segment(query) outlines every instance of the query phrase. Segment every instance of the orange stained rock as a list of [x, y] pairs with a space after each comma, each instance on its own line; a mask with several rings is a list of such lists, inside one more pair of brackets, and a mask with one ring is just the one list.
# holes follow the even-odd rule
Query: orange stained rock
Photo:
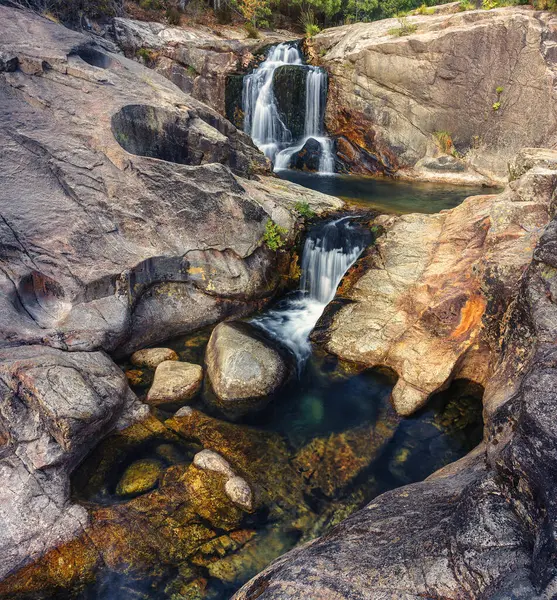
[[486, 302], [482, 295], [475, 295], [470, 297], [461, 310], [461, 316], [460, 321], [457, 327], [450, 336], [450, 339], [455, 339], [467, 334], [481, 322], [486, 306]]

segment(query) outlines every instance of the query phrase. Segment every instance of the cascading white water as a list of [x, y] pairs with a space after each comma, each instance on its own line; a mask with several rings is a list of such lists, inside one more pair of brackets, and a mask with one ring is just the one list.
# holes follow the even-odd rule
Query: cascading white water
[[301, 150], [309, 139], [315, 139], [320, 148], [319, 174], [334, 174], [334, 157], [332, 140], [326, 136], [323, 122], [326, 101], [327, 75], [322, 68], [306, 65], [306, 99], [304, 121], [304, 137], [300, 140], [294, 140], [291, 132], [281, 117], [273, 90], [273, 79], [276, 69], [285, 65], [303, 65], [303, 56], [297, 47], [282, 43], [271, 50], [266, 60], [251, 74], [244, 77], [242, 101], [244, 116], [244, 131], [250, 135], [257, 146], [273, 163], [276, 171], [289, 168], [292, 157]]
[[361, 229], [350, 222], [351, 217], [346, 217], [318, 226], [307, 235], [302, 258], [302, 273], [300, 290], [297, 294], [287, 298], [276, 307], [252, 321], [293, 351], [301, 367], [311, 352], [309, 336], [327, 305], [335, 296], [337, 287], [346, 272], [358, 258], [367, 244], [368, 236]]
[[261, 151], [274, 162], [277, 153], [281, 147], [292, 142], [292, 135], [280, 116], [273, 90], [273, 77], [277, 68], [286, 65], [302, 65], [302, 58], [298, 48], [285, 44], [279, 44], [271, 50], [266, 60], [251, 74], [244, 77], [242, 100], [244, 115], [244, 129], [251, 137]]

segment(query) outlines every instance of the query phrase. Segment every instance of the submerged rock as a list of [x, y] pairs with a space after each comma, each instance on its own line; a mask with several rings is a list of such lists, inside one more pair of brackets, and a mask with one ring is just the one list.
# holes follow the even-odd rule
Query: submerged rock
[[231, 478], [235, 476], [235, 475], [229, 463], [219, 454], [211, 450], [204, 450], [194, 456], [193, 464], [200, 469], [218, 472]]
[[322, 155], [322, 148], [318, 141], [313, 138], [309, 138], [306, 142], [301, 150], [292, 156], [289, 166], [289, 168], [294, 169], [310, 171], [315, 172], [319, 171], [321, 157]]
[[254, 327], [243, 323], [222, 323], [215, 328], [209, 342], [206, 354], [207, 372], [218, 401], [218, 406], [224, 410], [236, 414], [243, 414], [262, 407], [270, 401], [273, 395], [285, 382], [290, 372], [286, 357]]
[[246, 479], [236, 476], [227, 480], [225, 487], [225, 491], [229, 498], [236, 504], [249, 511], [253, 508], [252, 492], [251, 489], [245, 480]]
[[189, 363], [180, 362], [172, 360], [168, 360], [160, 363], [156, 369], [153, 383], [147, 395], [147, 403], [154, 405], [158, 405], [162, 404], [184, 402], [193, 398], [200, 390], [203, 378], [203, 370], [201, 366]]
[[161, 362], [168, 361], [176, 361], [180, 359], [174, 350], [167, 348], [150, 348], [137, 351], [138, 352], [133, 353], [130, 360], [133, 365], [141, 367], [146, 367], [152, 369], [156, 369]]
[[148, 492], [156, 486], [164, 470], [163, 465], [160, 461], [152, 459], [145, 459], [134, 462], [126, 469], [116, 488], [116, 494], [119, 496], [133, 496]]

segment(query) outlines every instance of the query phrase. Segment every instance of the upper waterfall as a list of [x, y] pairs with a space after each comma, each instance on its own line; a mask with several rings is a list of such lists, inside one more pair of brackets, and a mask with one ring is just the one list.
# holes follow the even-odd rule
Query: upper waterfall
[[[264, 62], [249, 75], [245, 76], [243, 83], [242, 102], [244, 117], [244, 129], [263, 153], [272, 161], [276, 170], [289, 168], [293, 156], [302, 150], [308, 140], [313, 139], [319, 144], [320, 152], [318, 173], [333, 173], [335, 164], [332, 141], [325, 134], [324, 120], [327, 92], [327, 73], [319, 67], [304, 65], [302, 53], [296, 45], [282, 43], [272, 48]], [[296, 140], [281, 114], [273, 88], [273, 83], [276, 69], [288, 65], [302, 66], [306, 72], [305, 83], [304, 135]]]

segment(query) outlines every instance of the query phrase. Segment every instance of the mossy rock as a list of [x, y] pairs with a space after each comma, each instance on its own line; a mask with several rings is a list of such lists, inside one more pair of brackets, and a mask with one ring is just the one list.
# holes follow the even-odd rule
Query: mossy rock
[[291, 132], [294, 139], [300, 139], [304, 137], [306, 102], [306, 80], [308, 72], [308, 67], [300, 65], [285, 65], [276, 69], [273, 78], [273, 90], [279, 110], [287, 127]]
[[143, 459], [133, 463], [127, 468], [119, 482], [116, 489], [116, 494], [122, 497], [133, 496], [148, 492], [156, 487], [161, 477], [164, 470], [164, 466], [161, 461], [153, 459]]

